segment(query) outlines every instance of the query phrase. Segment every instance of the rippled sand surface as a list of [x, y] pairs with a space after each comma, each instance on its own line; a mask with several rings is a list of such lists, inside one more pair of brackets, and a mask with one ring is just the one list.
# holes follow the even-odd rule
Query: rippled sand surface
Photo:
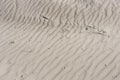
[[0, 80], [120, 80], [120, 23], [120, 0], [0, 0]]

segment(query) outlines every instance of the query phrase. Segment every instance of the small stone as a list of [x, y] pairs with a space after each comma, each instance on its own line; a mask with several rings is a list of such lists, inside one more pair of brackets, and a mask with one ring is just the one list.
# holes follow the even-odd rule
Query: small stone
[[14, 44], [16, 42], [12, 41], [11, 40], [10, 44]]

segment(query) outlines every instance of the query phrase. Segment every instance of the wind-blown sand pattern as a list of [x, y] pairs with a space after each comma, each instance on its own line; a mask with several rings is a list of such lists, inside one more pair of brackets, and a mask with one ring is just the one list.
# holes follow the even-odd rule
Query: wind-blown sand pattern
[[120, 80], [120, 0], [0, 0], [0, 80]]

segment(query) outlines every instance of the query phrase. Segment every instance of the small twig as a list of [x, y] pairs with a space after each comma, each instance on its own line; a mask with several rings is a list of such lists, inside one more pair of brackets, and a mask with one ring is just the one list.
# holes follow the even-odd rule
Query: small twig
[[43, 16], [44, 19], [49, 19], [47, 17]]

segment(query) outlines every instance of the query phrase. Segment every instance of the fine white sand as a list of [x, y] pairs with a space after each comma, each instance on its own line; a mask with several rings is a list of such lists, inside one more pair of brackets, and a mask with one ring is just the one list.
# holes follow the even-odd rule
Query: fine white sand
[[120, 4], [119, 0], [0, 0], [0, 80], [120, 80], [120, 32], [119, 34], [120, 28]]

